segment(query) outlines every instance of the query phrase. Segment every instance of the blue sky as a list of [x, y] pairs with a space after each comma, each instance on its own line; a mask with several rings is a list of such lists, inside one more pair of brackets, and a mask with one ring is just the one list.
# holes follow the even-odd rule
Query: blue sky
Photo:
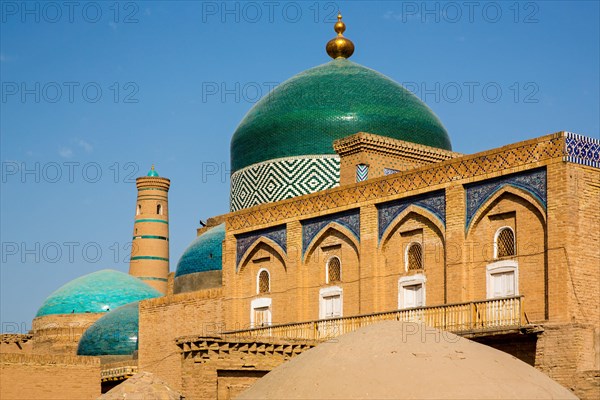
[[306, 69], [329, 61], [324, 44], [334, 36], [333, 21], [339, 6], [347, 26], [346, 34], [357, 46], [352, 60], [377, 70], [410, 88], [434, 110], [448, 130], [455, 152], [472, 153], [563, 130], [599, 137], [599, 54], [599, 3], [595, 1], [489, 2], [356, 2], [196, 2], [79, 2], [71, 9], [62, 2], [1, 2], [0, 62], [1, 82], [0, 154], [2, 163], [0, 304], [2, 331], [27, 331], [38, 307], [51, 292], [75, 277], [104, 268], [128, 271], [128, 244], [132, 234], [136, 192], [133, 178], [145, 174], [153, 163], [160, 174], [173, 180], [170, 193], [171, 270], [194, 237], [198, 220], [228, 212], [229, 141], [238, 123], [260, 95], [268, 93], [269, 88]]

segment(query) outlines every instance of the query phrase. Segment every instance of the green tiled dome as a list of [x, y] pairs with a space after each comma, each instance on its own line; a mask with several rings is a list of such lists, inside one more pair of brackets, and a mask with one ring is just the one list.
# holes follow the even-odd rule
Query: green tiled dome
[[135, 301], [162, 296], [162, 294], [137, 278], [119, 271], [106, 269], [88, 274], [73, 280], [53, 292], [44, 302], [38, 311], [36, 317], [53, 314], [90, 313], [101, 313]]
[[175, 275], [175, 277], [195, 273], [222, 269], [222, 243], [225, 238], [225, 224], [220, 224], [197, 237], [184, 252], [178, 263]]
[[107, 313], [99, 319], [85, 331], [80, 340], [78, 346], [77, 354], [84, 356], [123, 355], [132, 355], [138, 348], [139, 312], [139, 302], [134, 302], [127, 304]]
[[444, 149], [451, 150], [450, 139], [440, 120], [421, 100], [397, 83], [382, 74], [343, 58], [339, 58], [301, 73], [284, 82], [257, 103], [247, 114], [239, 125], [231, 141], [231, 158], [232, 172], [260, 162], [285, 157], [305, 155], [335, 154], [332, 145], [333, 141], [361, 131]]

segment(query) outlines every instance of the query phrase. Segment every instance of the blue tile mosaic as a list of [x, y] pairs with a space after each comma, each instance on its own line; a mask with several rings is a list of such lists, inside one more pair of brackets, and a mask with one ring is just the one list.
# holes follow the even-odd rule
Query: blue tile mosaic
[[119, 307], [103, 316], [99, 319], [85, 331], [80, 340], [78, 345], [77, 354], [81, 356], [125, 355], [132, 355], [138, 348], [139, 314], [139, 302], [135, 302]]
[[508, 185], [517, 187], [528, 192], [540, 201], [545, 209], [547, 198], [547, 185], [546, 168], [528, 170], [521, 173], [513, 174], [465, 185], [466, 193], [466, 228], [468, 228], [474, 215], [485, 202], [495, 193], [499, 190]]
[[225, 238], [225, 224], [220, 224], [197, 237], [184, 252], [177, 265], [175, 276], [176, 277], [199, 272], [218, 270], [222, 270], [222, 243]]
[[106, 269], [88, 274], [73, 280], [59, 288], [48, 297], [37, 312], [36, 317], [54, 314], [89, 313], [101, 313], [135, 301], [162, 296], [162, 294], [139, 279], [119, 271]]
[[305, 253], [309, 245], [318, 233], [326, 226], [330, 223], [334, 222], [339, 224], [350, 230], [360, 242], [360, 209], [354, 209], [343, 212], [324, 216], [302, 221], [302, 244], [303, 248], [302, 253]]
[[393, 221], [399, 215], [407, 208], [412, 205], [424, 208], [438, 217], [445, 227], [446, 209], [445, 192], [441, 190], [422, 195], [405, 198], [377, 205], [378, 213], [378, 226], [379, 240], [381, 240], [383, 234]]
[[360, 182], [364, 181], [368, 179], [369, 166], [365, 164], [358, 164], [356, 167], [356, 182]]
[[236, 241], [237, 265], [240, 262], [242, 257], [245, 253], [259, 238], [264, 237], [272, 240], [280, 246], [284, 253], [287, 253], [287, 234], [286, 225], [281, 225], [275, 227], [246, 233], [238, 235], [236, 235]]
[[564, 158], [565, 161], [576, 163], [597, 168], [600, 168], [600, 140], [571, 133], [567, 133], [565, 140], [566, 149], [565, 150], [567, 155]]
[[386, 176], [394, 174], [400, 172], [399, 170], [388, 168], [384, 168], [384, 176]]

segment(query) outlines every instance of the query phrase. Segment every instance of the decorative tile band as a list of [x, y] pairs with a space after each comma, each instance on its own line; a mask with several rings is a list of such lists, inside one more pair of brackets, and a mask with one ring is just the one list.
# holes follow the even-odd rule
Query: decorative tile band
[[231, 177], [231, 186], [230, 207], [232, 212], [265, 203], [275, 202], [339, 186], [340, 166], [340, 160], [338, 156], [328, 156], [310, 155], [312, 156], [284, 158], [256, 164], [235, 172]]
[[134, 256], [136, 257], [131, 257], [131, 260], [156, 260], [165, 261], [169, 261], [169, 259], [167, 258], [152, 256]]
[[334, 222], [339, 224], [350, 230], [356, 239], [360, 241], [360, 209], [354, 209], [343, 212], [324, 216], [302, 221], [302, 251], [303, 257], [309, 245], [319, 232], [330, 223]]
[[597, 168], [600, 168], [600, 140], [568, 132], [566, 133], [565, 148], [566, 156], [562, 159], [565, 161], [580, 164]]
[[134, 235], [133, 240], [140, 239], [153, 239], [164, 240], [169, 241], [169, 238], [163, 236], [147, 235], [142, 235], [140, 236], [135, 236]]
[[323, 213], [335, 208], [350, 207], [356, 203], [369, 201], [375, 202], [388, 196], [396, 196], [414, 190], [419, 190], [433, 186], [500, 172], [510, 168], [526, 166], [535, 163], [541, 163], [558, 158], [562, 159], [565, 154], [565, 133], [561, 132], [478, 154], [464, 156], [440, 163], [432, 164], [414, 171], [409, 170], [391, 175], [384, 179], [376, 179], [358, 184], [337, 188], [290, 202], [278, 203], [257, 209], [237, 213], [226, 218], [230, 230], [238, 230], [303, 216], [308, 214]]
[[439, 218], [444, 226], [446, 222], [446, 199], [444, 190], [437, 191], [418, 196], [409, 197], [377, 205], [378, 213], [378, 226], [379, 240], [381, 240], [383, 235], [395, 218], [411, 205], [423, 208], [429, 211]]
[[239, 266], [242, 257], [246, 252], [256, 241], [262, 237], [268, 238], [276, 243], [280, 246], [284, 253], [287, 253], [287, 232], [286, 225], [282, 225], [262, 230], [244, 233], [245, 234], [236, 235], [236, 243], [237, 245], [236, 252], [237, 259], [235, 264]]
[[471, 184], [465, 185], [466, 193], [466, 228], [468, 228], [474, 215], [479, 209], [492, 195], [505, 186], [514, 186], [524, 190], [531, 194], [541, 202], [545, 209], [547, 198], [547, 180], [545, 168], [539, 168], [515, 174], [508, 175]]
[[167, 278], [149, 277], [139, 276], [141, 277], [137, 277], [138, 279], [143, 280], [158, 281], [167, 282], [168, 280]]
[[168, 224], [168, 221], [157, 219], [138, 219], [137, 221], [136, 219], [134, 223], [139, 223], [152, 222]]

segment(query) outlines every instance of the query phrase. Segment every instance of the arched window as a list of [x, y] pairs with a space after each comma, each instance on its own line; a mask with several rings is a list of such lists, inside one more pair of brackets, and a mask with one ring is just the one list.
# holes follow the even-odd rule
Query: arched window
[[341, 262], [338, 257], [334, 256], [329, 259], [326, 265], [326, 282], [327, 284], [341, 281]]
[[140, 215], [141, 213], [141, 205], [139, 204], [138, 203], [137, 208], [136, 215]]
[[405, 267], [407, 271], [414, 270], [419, 270], [423, 269], [423, 257], [422, 244], [414, 242], [408, 245], [406, 252], [405, 259]]
[[508, 227], [502, 227], [496, 232], [494, 245], [495, 251], [495, 258], [501, 258], [508, 257], [516, 255], [515, 234], [512, 228]]
[[264, 269], [263, 269], [259, 271], [257, 278], [257, 293], [259, 294], [266, 293], [270, 292], [270, 276], [268, 271]]
[[157, 213], [158, 215], [162, 215], [163, 213], [162, 205], [160, 204], [158, 204], [157, 207]]

